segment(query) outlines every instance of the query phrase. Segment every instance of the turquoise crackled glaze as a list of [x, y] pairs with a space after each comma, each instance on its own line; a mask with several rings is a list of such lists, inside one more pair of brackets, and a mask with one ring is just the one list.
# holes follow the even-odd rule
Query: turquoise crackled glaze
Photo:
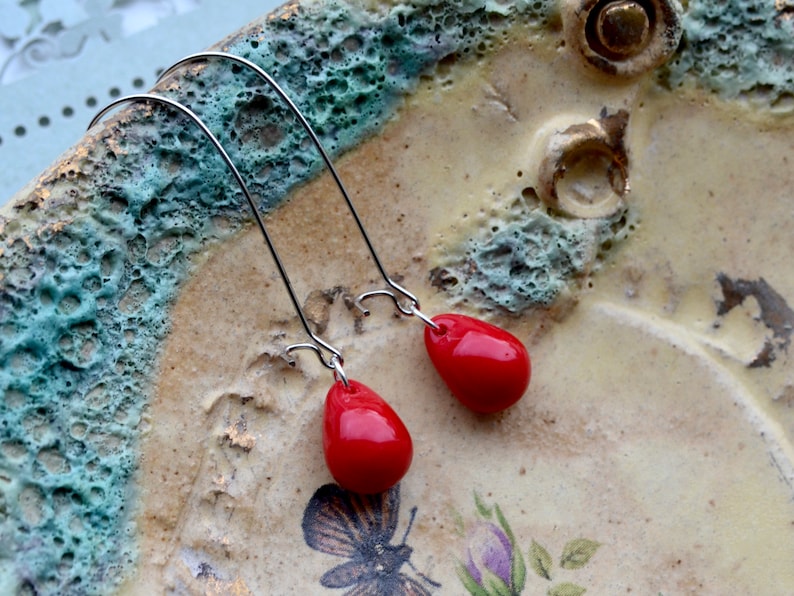
[[790, 113], [794, 107], [794, 21], [790, 4], [757, 0], [733, 0], [726, 2], [696, 0], [690, 2], [683, 22], [684, 36], [681, 49], [677, 57], [668, 64], [664, 74], [674, 86], [694, 77], [699, 84], [729, 99], [740, 97], [751, 99], [759, 105], [783, 113]]

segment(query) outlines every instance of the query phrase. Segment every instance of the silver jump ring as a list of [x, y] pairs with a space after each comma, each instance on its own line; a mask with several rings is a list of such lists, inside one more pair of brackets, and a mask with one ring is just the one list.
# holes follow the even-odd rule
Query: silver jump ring
[[419, 310], [418, 305], [412, 305], [411, 310], [411, 314], [421, 320], [425, 325], [434, 330], [437, 331], [442, 328], [437, 324], [429, 317]]
[[349, 381], [340, 361], [336, 356], [331, 358], [331, 363], [333, 367], [334, 371], [334, 375], [335, 379], [342, 382], [345, 387], [350, 387]]

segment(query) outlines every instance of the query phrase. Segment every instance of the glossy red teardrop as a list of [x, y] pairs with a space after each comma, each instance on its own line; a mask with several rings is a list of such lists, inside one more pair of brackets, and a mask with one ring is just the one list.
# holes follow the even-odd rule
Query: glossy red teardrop
[[442, 314], [431, 319], [440, 329], [425, 328], [425, 344], [432, 362], [451, 391], [462, 404], [478, 413], [494, 413], [508, 408], [520, 399], [528, 387], [531, 374], [531, 364], [527, 350], [517, 338], [505, 330], [475, 318], [457, 314]]
[[326, 463], [336, 482], [345, 489], [364, 494], [380, 493], [392, 487], [404, 476], [410, 465], [413, 453], [412, 440], [406, 427], [394, 410], [372, 389], [354, 380], [350, 380], [347, 387], [340, 381], [335, 382], [327, 394], [323, 422], [323, 446]]

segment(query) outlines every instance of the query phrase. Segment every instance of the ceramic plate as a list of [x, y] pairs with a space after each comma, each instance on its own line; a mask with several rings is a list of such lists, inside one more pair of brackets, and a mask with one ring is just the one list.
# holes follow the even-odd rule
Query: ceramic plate
[[334, 377], [309, 351], [285, 355], [286, 346], [308, 340], [238, 186], [205, 136], [177, 111], [152, 103], [131, 105], [103, 121], [4, 209], [0, 223], [0, 317], [2, 593], [373, 594], [791, 594], [794, 590], [794, 387], [790, 351], [794, 312], [792, 165], [794, 19], [787, 3], [592, 1], [347, 2], [292, 3], [232, 35], [217, 46], [265, 67], [303, 110], [332, 156], [388, 273], [420, 299], [424, 314], [455, 312], [481, 318], [513, 332], [530, 350], [533, 380], [521, 401], [500, 414], [476, 415], [456, 401], [426, 355], [421, 320], [397, 315], [389, 299], [372, 299], [367, 319], [353, 306], [355, 296], [385, 285], [331, 177], [286, 106], [247, 70], [216, 59], [181, 67], [155, 90], [190, 106], [219, 138], [252, 190], [313, 329], [343, 353], [346, 374], [375, 389], [398, 412], [413, 436], [413, 465], [401, 482], [386, 493], [362, 497], [336, 486], [324, 463], [321, 436], [324, 397]]

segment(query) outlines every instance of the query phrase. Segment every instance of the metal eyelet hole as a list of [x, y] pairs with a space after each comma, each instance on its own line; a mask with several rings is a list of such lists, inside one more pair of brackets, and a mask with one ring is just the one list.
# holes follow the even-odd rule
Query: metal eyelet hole
[[620, 208], [625, 190], [624, 180], [615, 172], [613, 155], [608, 147], [599, 143], [585, 143], [576, 147], [566, 155], [555, 188], [559, 208], [566, 213], [583, 217], [598, 217], [611, 215]]
[[538, 194], [543, 202], [553, 210], [572, 217], [587, 218], [609, 217], [623, 208], [625, 195], [629, 192], [628, 159], [623, 140], [629, 114], [621, 111], [614, 115], [574, 125], [552, 135], [547, 142], [545, 156], [540, 165]]
[[638, 54], [646, 47], [651, 37], [653, 16], [641, 3], [634, 0], [606, 1], [603, 6], [592, 11], [586, 29], [587, 39], [591, 47], [601, 54], [613, 60], [622, 60]]
[[572, 47], [585, 59], [586, 63], [605, 73], [618, 76], [631, 77], [651, 70], [667, 61], [676, 49], [682, 33], [681, 20], [681, 8], [677, 0], [572, 0], [563, 6], [563, 23], [566, 37]]

